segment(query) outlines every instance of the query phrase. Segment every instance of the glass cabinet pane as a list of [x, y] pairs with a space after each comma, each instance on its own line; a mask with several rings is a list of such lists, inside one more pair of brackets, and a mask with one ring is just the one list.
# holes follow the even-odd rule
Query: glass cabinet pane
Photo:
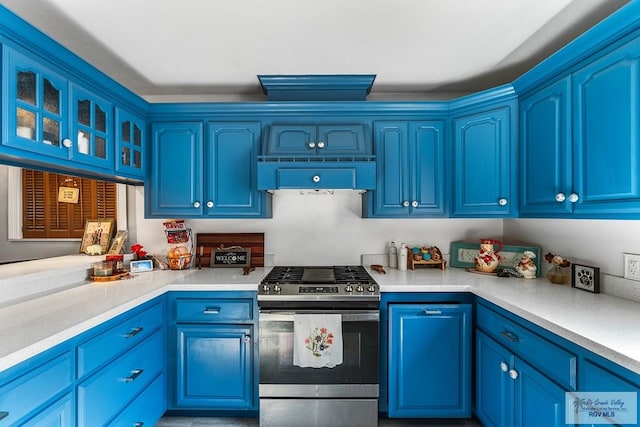
[[17, 127], [16, 131], [18, 136], [29, 139], [35, 140], [36, 121], [36, 117], [35, 113], [21, 108], [16, 108], [17, 122]]
[[130, 130], [131, 126], [131, 122], [129, 121], [125, 121], [122, 123], [121, 130], [121, 137], [123, 142], [131, 143], [131, 132]]
[[142, 132], [140, 128], [136, 125], [134, 125], [133, 132], [134, 130], [133, 139], [133, 144], [136, 146], [140, 147], [142, 142], [141, 140], [142, 138]]
[[106, 132], [106, 114], [96, 103], [95, 108], [95, 129], [101, 132]]
[[105, 138], [97, 136], [95, 138], [95, 156], [101, 158], [105, 159], [107, 157], [106, 152], [106, 142]]
[[53, 85], [48, 79], [44, 79], [44, 109], [59, 116], [60, 113], [60, 92]]
[[78, 109], [77, 114], [77, 119], [78, 123], [88, 126], [91, 126], [91, 102], [88, 100], [79, 100], [77, 104]]
[[78, 131], [78, 139], [77, 144], [79, 153], [88, 155], [90, 152], [90, 148], [91, 134], [88, 132], [82, 131]]
[[36, 74], [31, 71], [17, 71], [17, 98], [22, 101], [32, 105], [36, 105]]
[[141, 152], [139, 151], [134, 151], [133, 162], [133, 167], [137, 169], [141, 169], [142, 167], [141, 156]]
[[130, 154], [130, 150], [128, 147], [124, 147], [123, 149], [122, 147], [121, 159], [122, 165], [126, 166], [130, 166], [130, 162], [131, 158]]
[[44, 126], [43, 133], [43, 141], [45, 144], [59, 146], [60, 140], [60, 124], [58, 121], [48, 118], [44, 118], [43, 122]]

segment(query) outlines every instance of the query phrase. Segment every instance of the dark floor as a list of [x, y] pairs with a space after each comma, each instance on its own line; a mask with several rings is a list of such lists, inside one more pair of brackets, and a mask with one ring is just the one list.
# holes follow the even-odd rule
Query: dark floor
[[[258, 419], [252, 418], [211, 418], [189, 417], [163, 417], [155, 427], [203, 427], [207, 426], [220, 427], [259, 427]], [[379, 427], [482, 427], [481, 423], [475, 419], [446, 420], [442, 419], [426, 420], [404, 419], [381, 419], [379, 422]], [[349, 427], [347, 426], [335, 426], [338, 427]]]

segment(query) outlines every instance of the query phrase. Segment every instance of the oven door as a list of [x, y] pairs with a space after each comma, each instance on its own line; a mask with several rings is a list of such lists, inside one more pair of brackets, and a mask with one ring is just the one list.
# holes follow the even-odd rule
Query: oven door
[[[259, 344], [260, 376], [259, 393], [260, 397], [344, 397], [377, 398], [379, 393], [379, 310], [356, 310], [324, 311], [312, 310], [280, 311], [260, 310]], [[293, 339], [294, 315], [299, 313], [334, 314], [342, 314], [343, 364], [331, 368], [305, 368], [293, 365]]]

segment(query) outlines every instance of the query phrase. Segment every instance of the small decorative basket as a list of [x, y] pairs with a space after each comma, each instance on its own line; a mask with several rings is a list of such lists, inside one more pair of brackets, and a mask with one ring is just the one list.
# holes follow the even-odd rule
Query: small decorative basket
[[192, 256], [189, 252], [185, 254], [181, 254], [177, 256], [168, 256], [167, 259], [169, 266], [170, 270], [179, 270], [188, 269], [191, 264]]

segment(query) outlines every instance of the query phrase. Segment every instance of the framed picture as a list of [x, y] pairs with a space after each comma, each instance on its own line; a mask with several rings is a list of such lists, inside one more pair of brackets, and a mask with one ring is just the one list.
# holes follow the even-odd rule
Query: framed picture
[[[451, 242], [450, 253], [450, 266], [461, 268], [474, 268], [474, 257], [478, 254], [480, 247], [480, 242], [475, 243], [456, 241], [458, 242]], [[498, 254], [501, 258], [499, 262], [499, 267], [514, 267], [519, 264], [520, 259], [525, 251], [532, 251], [535, 255], [534, 261], [536, 268], [536, 276], [541, 276], [541, 256], [539, 247], [508, 245], [504, 245], [502, 249]]]
[[595, 293], [600, 293], [600, 271], [598, 267], [588, 266], [573, 263], [572, 266], [572, 282], [571, 280], [572, 287]]
[[127, 238], [128, 234], [127, 230], [118, 230], [116, 234], [112, 240], [107, 254], [119, 254], [121, 253]]
[[95, 220], [87, 220], [85, 224], [85, 228], [80, 249], [80, 253], [86, 253], [92, 255], [101, 255], [107, 253], [113, 232], [115, 221], [114, 219], [97, 219]]

